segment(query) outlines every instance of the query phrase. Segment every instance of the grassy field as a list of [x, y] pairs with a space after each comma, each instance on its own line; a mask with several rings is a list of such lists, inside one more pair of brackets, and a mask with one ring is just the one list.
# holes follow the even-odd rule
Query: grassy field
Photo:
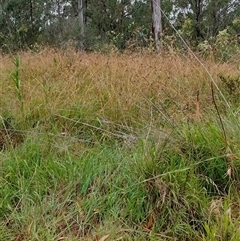
[[240, 82], [239, 60], [226, 63], [218, 63], [208, 60], [202, 60], [202, 64], [211, 72], [211, 78], [197, 60], [189, 54], [183, 55], [172, 53], [116, 53], [108, 54], [75, 52], [71, 50], [63, 52], [51, 49], [45, 49], [38, 53], [24, 52], [14, 56], [0, 56], [0, 63], [0, 216], [1, 220], [0, 233], [0, 240], [25, 241], [73, 241], [77, 240], [88, 241], [132, 241], [162, 240], [187, 241], [240, 241], [240, 122], [239, 118]]

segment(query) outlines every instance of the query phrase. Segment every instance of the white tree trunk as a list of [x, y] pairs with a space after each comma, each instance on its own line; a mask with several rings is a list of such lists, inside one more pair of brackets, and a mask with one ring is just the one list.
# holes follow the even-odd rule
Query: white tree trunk
[[84, 48], [84, 44], [85, 30], [84, 21], [83, 6], [83, 0], [78, 0], [78, 17], [80, 28], [81, 28], [80, 33], [80, 37], [79, 42], [81, 50], [82, 49]]
[[161, 0], [152, 0], [152, 20], [153, 34], [156, 47], [157, 51], [160, 51], [162, 47], [162, 25], [161, 8]]

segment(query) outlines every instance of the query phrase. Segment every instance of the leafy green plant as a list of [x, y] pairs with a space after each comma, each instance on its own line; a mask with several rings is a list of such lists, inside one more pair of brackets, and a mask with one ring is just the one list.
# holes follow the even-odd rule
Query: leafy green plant
[[235, 34], [231, 34], [230, 28], [227, 28], [219, 32], [218, 35], [217, 34], [216, 39], [214, 45], [216, 59], [220, 60], [221, 61], [226, 61], [230, 59], [239, 52], [239, 45], [235, 39]]
[[220, 76], [219, 74], [220, 81], [221, 79], [221, 84], [228, 97], [228, 98], [233, 104], [237, 104], [239, 102], [240, 92], [240, 74], [236, 76], [225, 76], [221, 74]]
[[13, 63], [15, 67], [14, 71], [12, 72], [12, 76], [16, 91], [17, 95], [17, 98], [20, 104], [20, 108], [22, 115], [24, 112], [24, 105], [23, 96], [23, 92], [20, 76], [20, 58], [18, 57], [16, 57], [14, 61], [13, 62]]

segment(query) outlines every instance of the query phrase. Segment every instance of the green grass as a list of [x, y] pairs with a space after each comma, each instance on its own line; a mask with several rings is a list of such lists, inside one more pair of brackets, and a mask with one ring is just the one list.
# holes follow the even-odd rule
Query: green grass
[[[236, 241], [240, 239], [239, 224], [239, 176], [240, 158], [238, 109], [235, 99], [231, 99], [231, 94], [227, 98], [232, 107], [231, 111], [226, 107], [216, 91], [216, 101], [220, 112], [221, 122], [213, 103], [207, 76], [201, 68], [194, 65], [193, 61], [180, 56], [130, 55], [114, 55], [84, 54], [81, 58], [75, 53], [65, 53], [49, 50], [38, 54], [21, 53], [17, 66], [11, 62], [11, 57], [7, 56], [2, 57], [1, 76], [2, 91], [0, 136], [0, 216], [1, 220], [0, 233], [0, 240], [84, 240], [99, 240], [106, 235], [110, 236], [105, 240], [147, 240]], [[205, 66], [210, 64], [216, 76], [220, 72], [232, 71], [235, 66], [205, 62]], [[195, 117], [197, 90], [200, 90], [200, 119]], [[21, 79], [21, 100], [16, 92], [16, 83]], [[234, 74], [239, 75], [237, 67]]]

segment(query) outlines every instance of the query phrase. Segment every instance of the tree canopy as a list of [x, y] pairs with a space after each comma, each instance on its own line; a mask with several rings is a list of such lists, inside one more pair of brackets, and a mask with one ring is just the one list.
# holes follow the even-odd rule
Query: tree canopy
[[[32, 48], [37, 45], [65, 46], [69, 44], [79, 48], [80, 34], [84, 24], [84, 44], [85, 49], [92, 50], [111, 45], [119, 49], [142, 47], [148, 47], [151, 43], [153, 39], [152, 31], [151, 0], [85, 0], [81, 1], [75, 0], [55, 0], [51, 1], [41, 0], [0, 0], [0, 48], [4, 51], [12, 51], [21, 49]], [[239, 46], [240, 24], [240, 0], [161, 0], [161, 7], [163, 14], [163, 41], [167, 44], [169, 40], [176, 38], [176, 31], [171, 27], [171, 23], [193, 47], [197, 47], [206, 44], [214, 44], [218, 41], [221, 34], [225, 33], [225, 37], [227, 36]], [[82, 1], [84, 21], [80, 24], [78, 16], [79, 12], [78, 3]]]

